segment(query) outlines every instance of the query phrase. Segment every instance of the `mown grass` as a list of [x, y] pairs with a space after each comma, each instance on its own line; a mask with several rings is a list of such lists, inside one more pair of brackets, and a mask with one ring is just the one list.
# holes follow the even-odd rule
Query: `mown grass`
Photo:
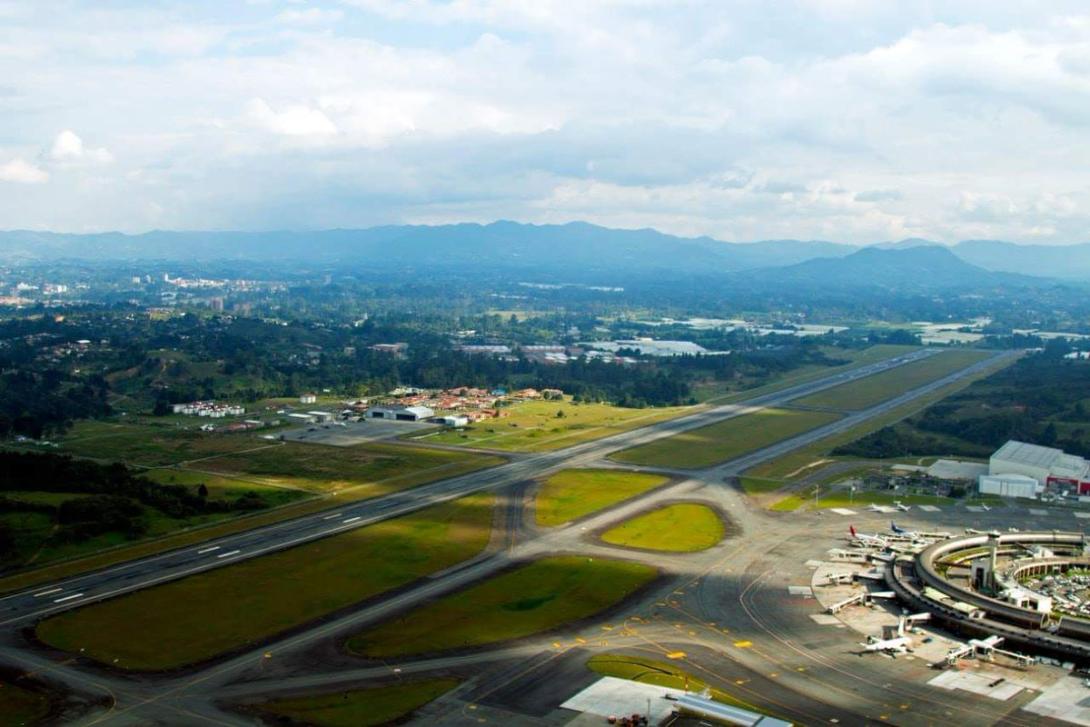
[[400, 722], [416, 710], [456, 687], [460, 683], [454, 679], [429, 679], [354, 690], [273, 700], [257, 705], [256, 711], [278, 718], [318, 727], [370, 727]]
[[943, 506], [953, 505], [960, 501], [938, 496], [911, 494], [898, 495], [889, 493], [869, 492], [857, 492], [853, 495], [845, 491], [823, 491], [819, 493], [818, 502], [814, 503], [814, 488], [807, 488], [804, 492], [794, 493], [774, 503], [769, 509], [776, 511], [787, 511], [835, 508], [854, 508], [865, 507], [871, 504], [892, 506], [897, 501], [909, 506], [925, 504]]
[[637, 428], [692, 412], [694, 407], [624, 408], [602, 403], [586, 403], [576, 404], [567, 399], [562, 401], [532, 401], [520, 403], [503, 409], [507, 416], [480, 422], [460, 430], [443, 430], [410, 435], [407, 437], [429, 443], [487, 448], [508, 451], [534, 452], [555, 450]]
[[537, 524], [544, 527], [553, 527], [580, 518], [636, 496], [666, 483], [669, 477], [654, 474], [608, 469], [571, 469], [559, 471], [547, 478], [538, 491], [535, 501], [535, 515]]
[[60, 450], [79, 456], [106, 461], [120, 461], [133, 465], [153, 467], [174, 464], [184, 461], [271, 445], [274, 444], [243, 433], [229, 434], [208, 433], [193, 429], [183, 429], [171, 424], [132, 424], [109, 421], [86, 420], [76, 423], [70, 432], [58, 441]]
[[880, 344], [857, 350], [845, 350], [826, 346], [823, 351], [832, 358], [847, 359], [848, 363], [837, 366], [808, 365], [792, 371], [767, 383], [754, 387], [741, 388], [727, 387], [714, 383], [699, 384], [695, 387], [698, 400], [708, 404], [724, 404], [776, 392], [790, 387], [854, 369], [918, 350], [918, 346]]
[[924, 385], [979, 362], [992, 355], [992, 351], [962, 350], [950, 350], [879, 373], [821, 391], [793, 402], [797, 405], [856, 411], [867, 409], [901, 394]]
[[445, 568], [480, 553], [488, 543], [491, 529], [493, 495], [480, 494], [425, 509], [416, 513], [199, 574], [55, 616], [40, 622], [35, 633], [46, 644], [121, 668], [138, 671], [169, 670], [206, 660], [253, 644]]
[[385, 658], [479, 646], [531, 636], [596, 614], [620, 602], [656, 577], [656, 569], [639, 563], [572, 556], [560, 556], [540, 559], [409, 611], [399, 617], [376, 625], [350, 638], [346, 646], [351, 653], [370, 658]]
[[807, 475], [812, 465], [828, 457], [828, 452], [838, 447], [905, 418], [989, 375], [1013, 363], [1014, 358], [994, 363], [975, 373], [897, 407], [880, 416], [871, 418], [839, 433], [831, 435], [787, 454], [751, 468], [744, 473], [748, 477], [788, 481], [796, 480]]
[[587, 662], [587, 667], [592, 671], [603, 676], [609, 676], [692, 693], [698, 693], [708, 689], [713, 700], [753, 711], [758, 711], [752, 705], [720, 689], [710, 686], [703, 680], [684, 670], [675, 664], [645, 657], [613, 653], [593, 655]]
[[835, 421], [841, 417], [838, 413], [779, 409], [765, 409], [753, 413], [715, 423], [612, 454], [609, 459], [629, 464], [695, 469], [709, 467], [754, 451]]
[[[260, 488], [263, 493], [275, 490], [273, 498], [284, 498], [294, 487], [299, 497], [306, 495], [309, 499], [247, 516], [218, 521], [209, 519], [189, 524], [201, 526], [175, 533], [184, 523], [154, 531], [159, 537], [132, 544], [118, 539], [116, 548], [87, 555], [91, 547], [70, 554], [80, 558], [0, 578], [0, 593], [23, 589], [90, 570], [104, 567], [320, 511], [335, 506], [379, 496], [500, 464], [503, 458], [467, 452], [445, 451], [400, 445], [372, 444], [343, 448], [291, 443], [248, 453], [202, 461], [199, 475], [184, 474], [189, 470], [167, 469], [149, 470], [151, 477], [169, 480], [171, 474], [187, 480], [203, 478], [223, 484], [234, 481], [245, 481], [244, 488]], [[101, 550], [112, 542], [96, 544], [94, 549]], [[251, 457], [255, 472], [249, 472]]]
[[719, 543], [725, 536], [725, 526], [721, 517], [709, 506], [693, 503], [677, 503], [653, 510], [626, 521], [602, 534], [601, 539], [610, 544], [619, 546], [671, 552], [694, 552], [708, 549]]
[[47, 717], [51, 708], [49, 697], [43, 693], [22, 687], [7, 679], [0, 679], [0, 724], [9, 725], [24, 725], [28, 726], [37, 724]]

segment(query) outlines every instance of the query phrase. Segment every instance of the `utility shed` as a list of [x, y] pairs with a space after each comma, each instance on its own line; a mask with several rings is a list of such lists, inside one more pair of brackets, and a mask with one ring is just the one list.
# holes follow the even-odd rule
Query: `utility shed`
[[996, 475], [980, 475], [978, 483], [978, 487], [980, 494], [998, 495], [1002, 497], [1013, 497], [1031, 499], [1036, 499], [1043, 487], [1036, 478], [1018, 474], [998, 474]]

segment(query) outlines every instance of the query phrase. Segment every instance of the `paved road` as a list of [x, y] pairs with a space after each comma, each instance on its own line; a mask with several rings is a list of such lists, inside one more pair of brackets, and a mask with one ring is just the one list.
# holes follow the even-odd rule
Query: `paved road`
[[[723, 478], [876, 416], [993, 363], [992, 359], [840, 421], [706, 470], [688, 472], [663, 488], [563, 528], [539, 531], [521, 517], [520, 503], [511, 501], [499, 517], [506, 531], [487, 556], [437, 575], [393, 596], [185, 676], [134, 678], [110, 675], [89, 665], [56, 662], [21, 646], [12, 625], [29, 623], [43, 614], [289, 546], [294, 543], [361, 526], [477, 490], [513, 486], [557, 468], [595, 464], [612, 451], [790, 400], [918, 358], [921, 353], [849, 372], [557, 452], [535, 455], [489, 470], [113, 568], [0, 600], [0, 610], [9, 626], [0, 645], [0, 660], [64, 683], [86, 694], [111, 696], [117, 706], [88, 718], [87, 723], [134, 724], [253, 724], [251, 719], [219, 710], [216, 700], [302, 688], [364, 682], [393, 674], [392, 665], [354, 666], [344, 657], [326, 664], [319, 650], [356, 629], [505, 568], [514, 560], [555, 552], [575, 552], [644, 560], [671, 574], [661, 588], [630, 608], [660, 610], [658, 604], [694, 610], [702, 624], [680, 632], [670, 623], [631, 627], [612, 640], [610, 648], [676, 644], [712, 648], [711, 664], [719, 658], [722, 672], [756, 684], [768, 682], [768, 664], [745, 660], [764, 656], [746, 650], [740, 659], [723, 651], [723, 635], [710, 620], [734, 619], [732, 628], [768, 634], [767, 657], [785, 669], [783, 635], [788, 627], [803, 635], [814, 623], [771, 624], [763, 614], [782, 606], [782, 590], [769, 590], [767, 603], [758, 598], [783, 556], [774, 551], [788, 537], [802, 537], [797, 549], [808, 548], [811, 529], [828, 537], [847, 526], [828, 515], [793, 515], [790, 519], [754, 509], [740, 493], [722, 485]], [[650, 554], [614, 548], [591, 539], [588, 534], [647, 508], [679, 497], [706, 501], [733, 515], [744, 534], [701, 554], [681, 555]], [[882, 699], [859, 685], [857, 701], [829, 704], [830, 686], [842, 677], [825, 666], [806, 676], [791, 675], [791, 682], [767, 706], [791, 714], [874, 714]], [[548, 653], [553, 639], [576, 639], [574, 632], [480, 653], [397, 664], [404, 673], [454, 669]], [[887, 517], [861, 513], [856, 524]], [[688, 605], [676, 594], [695, 594]], [[83, 596], [55, 602], [80, 592]], [[458, 722], [447, 714], [442, 721]]]
[[[56, 612], [275, 551], [316, 539], [358, 528], [482, 490], [498, 489], [560, 469], [590, 463], [612, 452], [776, 405], [933, 355], [934, 351], [925, 349], [753, 398], [741, 403], [720, 406], [557, 451], [531, 455], [497, 467], [249, 531], [55, 582], [0, 598], [0, 627], [27, 623]], [[725, 465], [724, 471], [735, 471], [790, 450], [830, 432], [839, 431], [920, 394], [913, 392], [874, 409], [848, 416], [844, 420]], [[958, 377], [956, 373], [931, 388]], [[963, 377], [978, 367], [959, 372]]]

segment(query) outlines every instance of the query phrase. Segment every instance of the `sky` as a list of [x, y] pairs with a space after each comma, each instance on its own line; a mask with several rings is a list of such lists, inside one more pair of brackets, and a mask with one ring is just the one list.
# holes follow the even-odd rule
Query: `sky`
[[316, 229], [511, 219], [531, 223], [585, 222], [739, 241], [788, 238], [868, 243], [916, 236], [946, 242], [990, 237], [1034, 244], [1090, 241], [1090, 7], [1084, 1], [940, 0], [242, 0], [0, 0], [0, 229], [139, 232], [151, 229]]

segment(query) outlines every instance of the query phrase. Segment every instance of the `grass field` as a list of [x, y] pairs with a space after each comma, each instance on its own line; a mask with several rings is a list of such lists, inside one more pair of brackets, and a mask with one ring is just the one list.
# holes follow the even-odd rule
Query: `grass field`
[[807, 488], [804, 492], [794, 493], [774, 503], [769, 509], [776, 511], [808, 510], [834, 508], [862, 508], [872, 504], [892, 506], [896, 500], [908, 506], [925, 504], [943, 506], [952, 505], [960, 501], [938, 496], [909, 494], [901, 495], [873, 492], [857, 492], [853, 495], [846, 491], [822, 491], [819, 495], [818, 501], [815, 505], [813, 488]]
[[746, 477], [789, 482], [804, 477], [817, 463], [830, 460], [826, 454], [838, 446], [852, 441], [913, 414], [983, 378], [1011, 364], [1014, 359], [995, 363], [976, 373], [891, 410], [885, 414], [868, 420], [837, 434], [832, 435], [780, 457], [752, 468], [746, 471]]
[[541, 486], [535, 500], [536, 524], [546, 527], [556, 526], [601, 510], [666, 483], [668, 476], [608, 469], [569, 469], [552, 474]]
[[36, 725], [49, 714], [51, 707], [49, 699], [45, 694], [19, 686], [7, 679], [0, 679], [0, 724], [7, 725]]
[[[353, 502], [502, 464], [503, 458], [469, 452], [447, 451], [392, 444], [371, 444], [342, 448], [296, 443], [265, 445], [256, 451], [214, 457], [183, 468], [155, 468], [145, 473], [154, 480], [179, 484], [203, 482], [225, 494], [237, 489], [259, 491], [270, 504], [283, 506], [241, 517], [222, 514], [182, 520], [157, 519], [147, 540], [132, 543], [114, 535], [44, 553], [34, 562], [44, 564], [47, 559], [79, 558], [0, 578], [0, 593], [22, 589], [78, 573], [319, 511], [343, 503]], [[45, 515], [16, 512], [12, 527], [27, 530], [28, 542], [36, 533], [40, 540], [49, 533]]]
[[822, 391], [792, 402], [797, 405], [856, 411], [869, 408], [903, 393], [927, 384], [987, 358], [992, 352], [956, 349], [947, 351], [870, 376]]
[[369, 727], [394, 723], [403, 719], [416, 710], [457, 686], [459, 682], [454, 679], [432, 679], [428, 680], [399, 683], [385, 686], [290, 698], [268, 701], [257, 706], [256, 711], [278, 718], [317, 727]]
[[790, 371], [786, 374], [762, 385], [742, 388], [711, 382], [694, 385], [694, 395], [699, 401], [709, 404], [723, 404], [775, 392], [790, 387], [885, 360], [917, 350], [917, 346], [878, 344], [864, 349], [856, 350], [847, 350], [830, 347], [826, 347], [822, 349], [830, 358], [845, 359], [850, 362], [839, 366], [807, 365]]
[[125, 669], [143, 671], [174, 669], [255, 643], [460, 562], [482, 551], [490, 538], [493, 496], [475, 495], [381, 523], [203, 573], [55, 616], [38, 624], [37, 636], [47, 644]]
[[726, 420], [612, 454], [609, 459], [629, 464], [697, 469], [711, 466], [762, 448], [837, 420], [841, 417], [836, 413], [779, 409], [767, 409]]
[[385, 658], [478, 646], [530, 636], [594, 615], [620, 602], [656, 577], [657, 571], [652, 567], [632, 562], [564, 556], [540, 559], [409, 611], [400, 617], [374, 626], [349, 639], [347, 647], [351, 653], [372, 658]]
[[266, 446], [270, 443], [247, 434], [221, 434], [200, 432], [194, 429], [183, 429], [174, 424], [150, 425], [85, 420], [77, 422], [68, 434], [58, 440], [60, 450], [80, 456], [107, 461], [121, 461], [132, 465], [152, 467], [174, 464], [184, 461]]
[[635, 517], [603, 533], [601, 540], [614, 545], [652, 550], [676, 552], [694, 552], [708, 549], [719, 543], [725, 536], [725, 526], [720, 516], [708, 506], [694, 503], [679, 503], [666, 506]]
[[480, 454], [385, 443], [368, 443], [347, 447], [336, 447], [294, 442], [286, 442], [249, 452], [224, 455], [204, 460], [199, 465], [201, 470], [228, 476], [241, 477], [271, 486], [288, 487], [321, 493], [353, 491], [356, 499], [379, 496], [435, 480], [459, 475], [503, 462], [503, 458]]
[[[483, 421], [462, 430], [445, 430], [412, 436], [424, 442], [460, 446], [470, 446], [509, 451], [535, 452], [556, 450], [582, 442], [607, 436], [692, 412], [694, 407], [671, 407], [636, 409], [597, 403], [574, 404], [570, 400], [560, 401], [534, 401], [517, 404], [503, 410], [508, 413], [507, 417]], [[556, 416], [561, 411], [564, 417]]]
[[702, 679], [680, 668], [677, 664], [645, 657], [625, 654], [606, 653], [596, 655], [590, 658], [587, 663], [588, 668], [603, 676], [609, 676], [694, 693], [699, 693], [708, 688], [711, 698], [716, 701], [750, 710], [757, 711], [754, 707], [724, 691], [710, 686]]

